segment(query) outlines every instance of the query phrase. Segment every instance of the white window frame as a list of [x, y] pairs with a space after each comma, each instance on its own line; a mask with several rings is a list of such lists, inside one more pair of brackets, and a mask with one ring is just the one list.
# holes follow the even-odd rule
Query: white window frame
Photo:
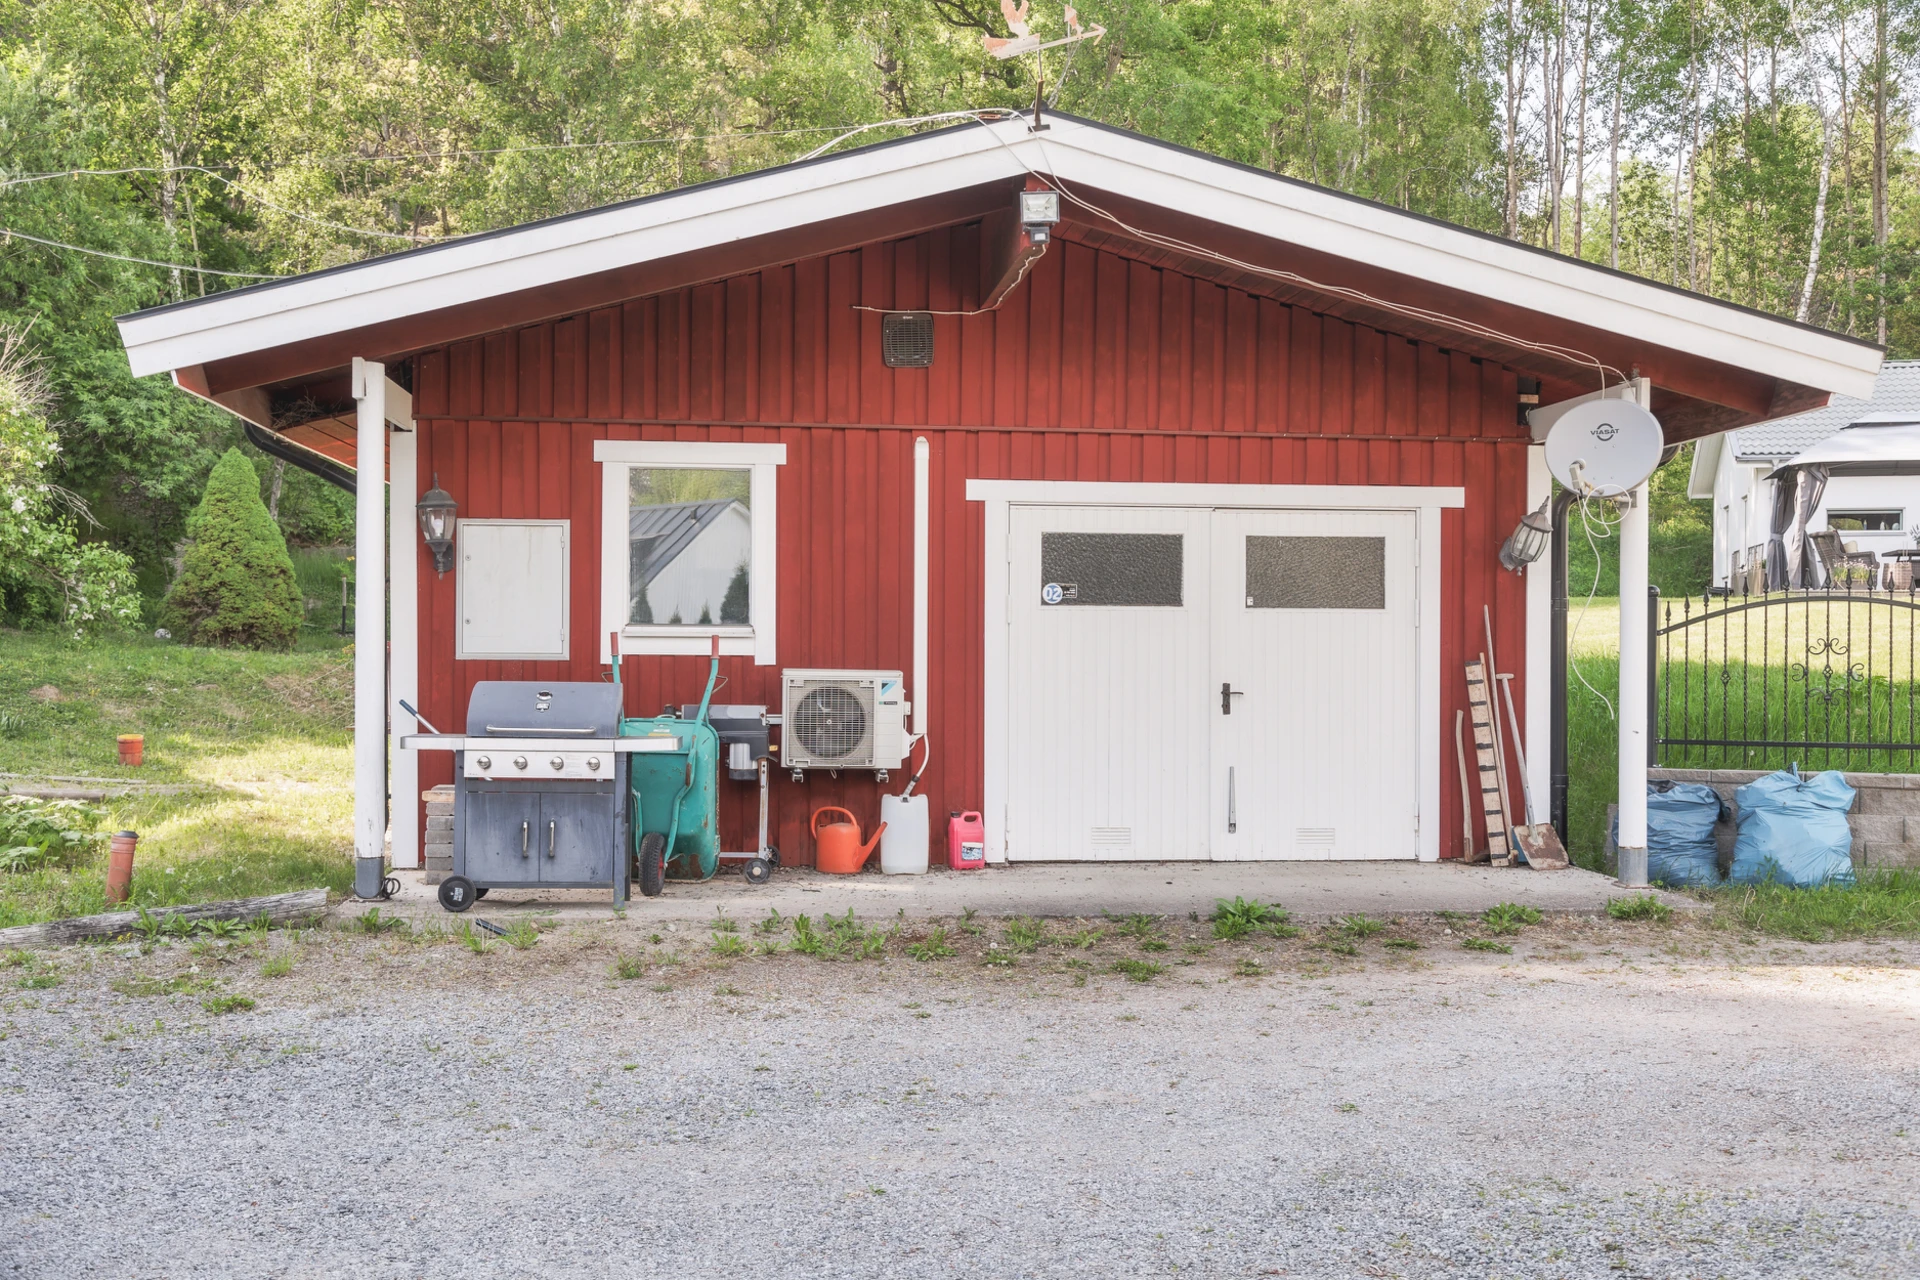
[[[603, 468], [601, 563], [602, 607], [598, 641], [601, 662], [611, 662], [610, 632], [620, 630], [622, 654], [655, 655], [706, 655], [714, 635], [719, 635], [722, 655], [751, 656], [757, 666], [776, 663], [777, 571], [777, 468], [786, 462], [786, 445], [759, 443], [601, 440], [594, 443], [594, 458]], [[750, 578], [750, 616], [748, 624], [686, 625], [636, 625], [628, 622], [630, 580], [628, 530], [629, 471], [636, 467], [652, 469], [729, 469], [749, 471], [753, 561]]]

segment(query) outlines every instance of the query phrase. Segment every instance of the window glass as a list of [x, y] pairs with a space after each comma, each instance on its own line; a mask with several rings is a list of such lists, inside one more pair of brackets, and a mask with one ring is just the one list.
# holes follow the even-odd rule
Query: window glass
[[1896, 531], [1901, 529], [1902, 512], [1898, 510], [1858, 510], [1854, 511], [1830, 511], [1828, 522], [1830, 528], [1849, 532], [1860, 531]]
[[752, 562], [751, 471], [747, 469], [633, 468], [629, 469], [629, 624], [705, 626], [749, 623]]
[[1251, 608], [1304, 609], [1385, 609], [1384, 537], [1267, 536], [1251, 535], [1246, 538], [1246, 607]]
[[1041, 588], [1042, 605], [1179, 606], [1183, 604], [1183, 536], [1178, 534], [1128, 534], [1065, 532], [1042, 532], [1042, 579]]

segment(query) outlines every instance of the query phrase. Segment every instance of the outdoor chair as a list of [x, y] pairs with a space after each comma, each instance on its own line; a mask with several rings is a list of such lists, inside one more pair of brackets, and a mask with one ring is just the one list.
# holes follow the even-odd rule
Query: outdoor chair
[[1837, 585], [1859, 582], [1872, 589], [1880, 580], [1878, 556], [1872, 551], [1852, 551], [1843, 546], [1839, 531], [1830, 530], [1809, 533], [1809, 540], [1819, 557], [1830, 584]]

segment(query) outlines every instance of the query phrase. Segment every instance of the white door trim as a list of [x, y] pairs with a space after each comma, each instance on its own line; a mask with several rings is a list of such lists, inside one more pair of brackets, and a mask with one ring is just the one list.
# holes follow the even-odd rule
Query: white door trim
[[1463, 486], [1271, 485], [967, 479], [966, 500], [984, 503], [984, 815], [988, 861], [1007, 862], [1008, 745], [1009, 637], [1007, 607], [1010, 505], [1162, 506], [1216, 508], [1410, 510], [1417, 514], [1415, 583], [1418, 594], [1417, 791], [1420, 819], [1416, 854], [1421, 861], [1438, 861], [1440, 848], [1439, 798], [1441, 769], [1440, 690], [1441, 511], [1466, 505]]

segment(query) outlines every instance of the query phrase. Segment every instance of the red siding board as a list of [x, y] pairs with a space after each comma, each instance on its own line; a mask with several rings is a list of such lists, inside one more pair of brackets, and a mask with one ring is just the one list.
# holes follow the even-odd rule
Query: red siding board
[[[785, 266], [422, 353], [414, 370], [422, 477], [437, 473], [468, 517], [571, 518], [571, 660], [558, 664], [454, 662], [454, 576], [420, 575], [422, 710], [439, 724], [459, 726], [473, 682], [510, 674], [591, 680], [598, 676], [601, 470], [591, 455], [596, 439], [781, 439], [790, 451], [779, 478], [780, 668], [724, 659], [728, 700], [779, 703], [781, 667], [911, 666], [912, 440], [925, 433], [932, 454], [930, 705], [937, 747], [922, 786], [935, 812], [980, 805], [983, 782], [983, 508], [964, 499], [968, 477], [1251, 483], [1464, 485], [1468, 506], [1442, 515], [1442, 709], [1441, 846], [1448, 858], [1461, 854], [1459, 792], [1451, 745], [1453, 714], [1463, 706], [1460, 663], [1484, 647], [1480, 606], [1492, 607], [1502, 669], [1523, 671], [1524, 584], [1496, 568], [1493, 551], [1525, 509], [1526, 433], [1514, 423], [1512, 371], [1078, 244], [1058, 242], [996, 313], [936, 317], [933, 367], [890, 371], [879, 359], [879, 315], [853, 305], [958, 311], [978, 306], [979, 227], [973, 224]], [[791, 864], [812, 862], [806, 817], [819, 804], [846, 803], [866, 822], [877, 820], [877, 789], [869, 778], [813, 778], [802, 788], [776, 782], [775, 839]], [[624, 665], [630, 714], [693, 697], [705, 677], [701, 659], [629, 658]], [[727, 848], [752, 842], [753, 789], [726, 786], [721, 816]], [[451, 780], [449, 758], [423, 756], [422, 785]]]

